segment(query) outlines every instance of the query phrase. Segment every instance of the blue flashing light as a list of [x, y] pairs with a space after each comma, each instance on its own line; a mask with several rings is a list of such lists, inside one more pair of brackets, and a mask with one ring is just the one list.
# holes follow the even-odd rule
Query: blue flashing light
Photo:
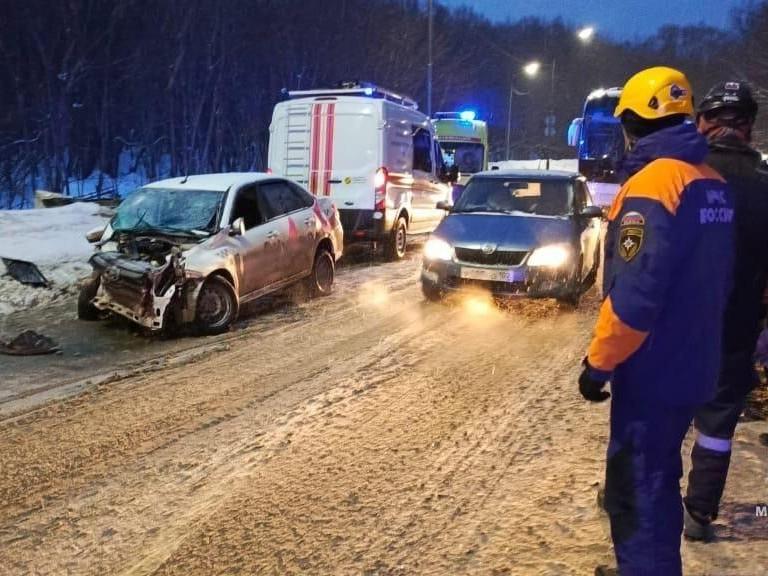
[[462, 120], [469, 121], [474, 121], [476, 117], [476, 112], [473, 110], [465, 110], [460, 112], [460, 117]]
[[364, 94], [367, 96], [372, 96], [374, 92], [374, 89], [370, 87], [366, 87], [364, 90]]

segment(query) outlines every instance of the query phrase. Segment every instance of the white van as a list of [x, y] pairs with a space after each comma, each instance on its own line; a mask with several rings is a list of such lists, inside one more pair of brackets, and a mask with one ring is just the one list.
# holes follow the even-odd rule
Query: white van
[[386, 255], [392, 260], [404, 257], [408, 235], [430, 233], [445, 215], [444, 205], [438, 208], [438, 203], [451, 204], [451, 188], [448, 175], [428, 117], [419, 112], [415, 102], [403, 96], [368, 85], [356, 84], [337, 89], [290, 92], [289, 99], [275, 105], [270, 131], [268, 167], [272, 172], [300, 183], [316, 196], [332, 196], [339, 210], [346, 241], [383, 241]]

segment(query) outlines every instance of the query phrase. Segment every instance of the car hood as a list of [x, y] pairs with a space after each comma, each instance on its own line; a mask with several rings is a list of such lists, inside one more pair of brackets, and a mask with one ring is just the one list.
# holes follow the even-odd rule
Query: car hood
[[484, 244], [494, 244], [499, 249], [526, 251], [542, 245], [561, 242], [570, 242], [574, 234], [574, 223], [568, 218], [527, 215], [517, 215], [482, 213], [454, 213], [447, 216], [436, 229], [433, 235], [447, 241], [453, 245], [465, 247], [480, 246]]

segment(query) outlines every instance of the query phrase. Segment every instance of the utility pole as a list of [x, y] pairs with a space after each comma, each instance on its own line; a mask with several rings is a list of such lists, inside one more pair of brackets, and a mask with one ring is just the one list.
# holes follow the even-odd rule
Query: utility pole
[[433, 62], [433, 0], [428, 0], [428, 54], [427, 77], [427, 116], [431, 118], [432, 114], [432, 84]]

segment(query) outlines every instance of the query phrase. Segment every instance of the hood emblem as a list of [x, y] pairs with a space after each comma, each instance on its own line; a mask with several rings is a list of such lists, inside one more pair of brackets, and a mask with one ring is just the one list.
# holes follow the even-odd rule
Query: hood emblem
[[483, 254], [488, 255], [492, 254], [496, 251], [497, 247], [495, 244], [493, 244], [487, 243], [482, 246], [481, 250]]

